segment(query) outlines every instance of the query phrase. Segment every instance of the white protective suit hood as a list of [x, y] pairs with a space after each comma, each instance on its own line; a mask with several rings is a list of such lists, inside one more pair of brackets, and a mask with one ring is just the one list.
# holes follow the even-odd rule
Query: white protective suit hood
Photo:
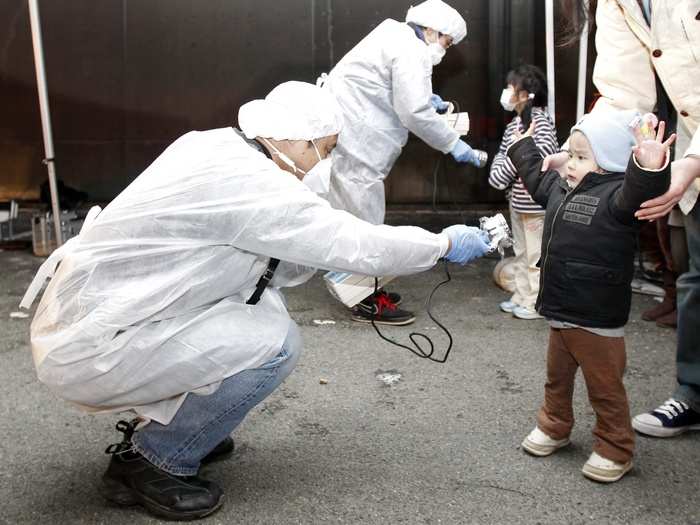
[[466, 22], [459, 12], [441, 0], [425, 0], [424, 2], [408, 9], [405, 22], [433, 29], [453, 38], [453, 44], [457, 44], [466, 37], [467, 33]]
[[345, 210], [372, 223], [379, 224], [384, 221], [385, 207], [384, 181], [407, 141], [409, 130], [431, 147], [444, 153], [450, 153], [460, 136], [430, 104], [430, 98], [433, 93], [432, 78], [433, 67], [425, 44], [408, 24], [390, 19], [383, 21], [342, 58], [324, 80], [323, 89], [331, 92], [342, 111], [343, 125], [336, 148], [332, 152], [332, 174], [327, 198], [333, 207]]
[[254, 100], [245, 104], [239, 109], [238, 118], [240, 128], [248, 139], [252, 139], [258, 136], [278, 140], [313, 140], [332, 135], [338, 134], [341, 128], [341, 120], [336, 102], [330, 94], [315, 85], [303, 82], [289, 81], [276, 86], [264, 99]]

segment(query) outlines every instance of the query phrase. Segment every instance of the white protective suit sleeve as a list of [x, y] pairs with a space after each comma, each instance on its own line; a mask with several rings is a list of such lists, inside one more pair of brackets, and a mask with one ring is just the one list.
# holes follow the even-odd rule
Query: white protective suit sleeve
[[403, 125], [431, 147], [446, 154], [452, 151], [459, 138], [459, 134], [447, 124], [446, 120], [437, 113], [430, 103], [430, 97], [432, 93], [432, 65], [427, 53], [414, 54], [414, 48], [409, 47], [401, 51], [393, 61], [391, 68], [393, 107]]
[[334, 209], [324, 200], [311, 191], [294, 176], [282, 170], [259, 153], [260, 167], [258, 174], [261, 182], [254, 207], [245, 206], [231, 211], [229, 218], [232, 224], [246, 224], [246, 228], [237, 230], [231, 244], [238, 248], [303, 266], [377, 276], [410, 274], [429, 269], [446, 253], [447, 245], [444, 235], [434, 234], [420, 228], [408, 226], [397, 227], [370, 224], [346, 212]]

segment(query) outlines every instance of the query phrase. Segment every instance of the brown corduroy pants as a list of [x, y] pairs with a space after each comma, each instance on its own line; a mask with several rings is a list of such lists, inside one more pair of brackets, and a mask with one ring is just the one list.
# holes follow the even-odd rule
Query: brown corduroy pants
[[624, 337], [604, 337], [579, 328], [561, 329], [550, 328], [550, 337], [547, 358], [547, 378], [544, 403], [538, 414], [537, 426], [553, 439], [562, 439], [569, 436], [574, 424], [572, 403], [576, 370], [581, 367], [587, 388], [589, 400], [596, 416], [596, 423], [593, 430], [594, 440], [593, 450], [606, 459], [623, 463], [632, 459], [635, 438], [631, 425], [629, 407], [623, 381], [626, 362]]

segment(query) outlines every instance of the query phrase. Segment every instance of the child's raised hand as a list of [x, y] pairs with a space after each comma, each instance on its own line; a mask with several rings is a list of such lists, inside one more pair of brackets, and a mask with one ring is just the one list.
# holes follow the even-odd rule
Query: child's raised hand
[[676, 139], [676, 133], [672, 134], [666, 141], [662, 142], [665, 130], [665, 121], [660, 121], [655, 136], [653, 130], [650, 137], [646, 138], [641, 134], [640, 125], [636, 125], [633, 129], [634, 134], [637, 145], [632, 148], [633, 152], [638, 164], [642, 167], [647, 169], [656, 170], [664, 166], [668, 152], [670, 147]]

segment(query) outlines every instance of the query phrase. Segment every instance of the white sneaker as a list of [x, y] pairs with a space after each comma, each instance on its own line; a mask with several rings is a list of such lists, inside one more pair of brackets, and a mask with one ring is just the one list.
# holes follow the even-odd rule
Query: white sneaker
[[537, 311], [532, 308], [522, 306], [518, 306], [512, 310], [513, 315], [517, 318], [525, 320], [541, 319], [543, 318]]
[[605, 458], [593, 452], [582, 468], [583, 475], [588, 478], [600, 482], [607, 483], [616, 482], [632, 469], [632, 460], [625, 463], [619, 463]]
[[551, 438], [543, 432], [536, 426], [532, 432], [525, 438], [521, 445], [524, 450], [535, 456], [542, 457], [550, 455], [559, 449], [571, 443], [568, 437], [563, 439], [557, 440]]
[[511, 301], [504, 301], [499, 304], [499, 306], [500, 310], [507, 313], [512, 313], [514, 309], [518, 307], [519, 306], [515, 303]]

